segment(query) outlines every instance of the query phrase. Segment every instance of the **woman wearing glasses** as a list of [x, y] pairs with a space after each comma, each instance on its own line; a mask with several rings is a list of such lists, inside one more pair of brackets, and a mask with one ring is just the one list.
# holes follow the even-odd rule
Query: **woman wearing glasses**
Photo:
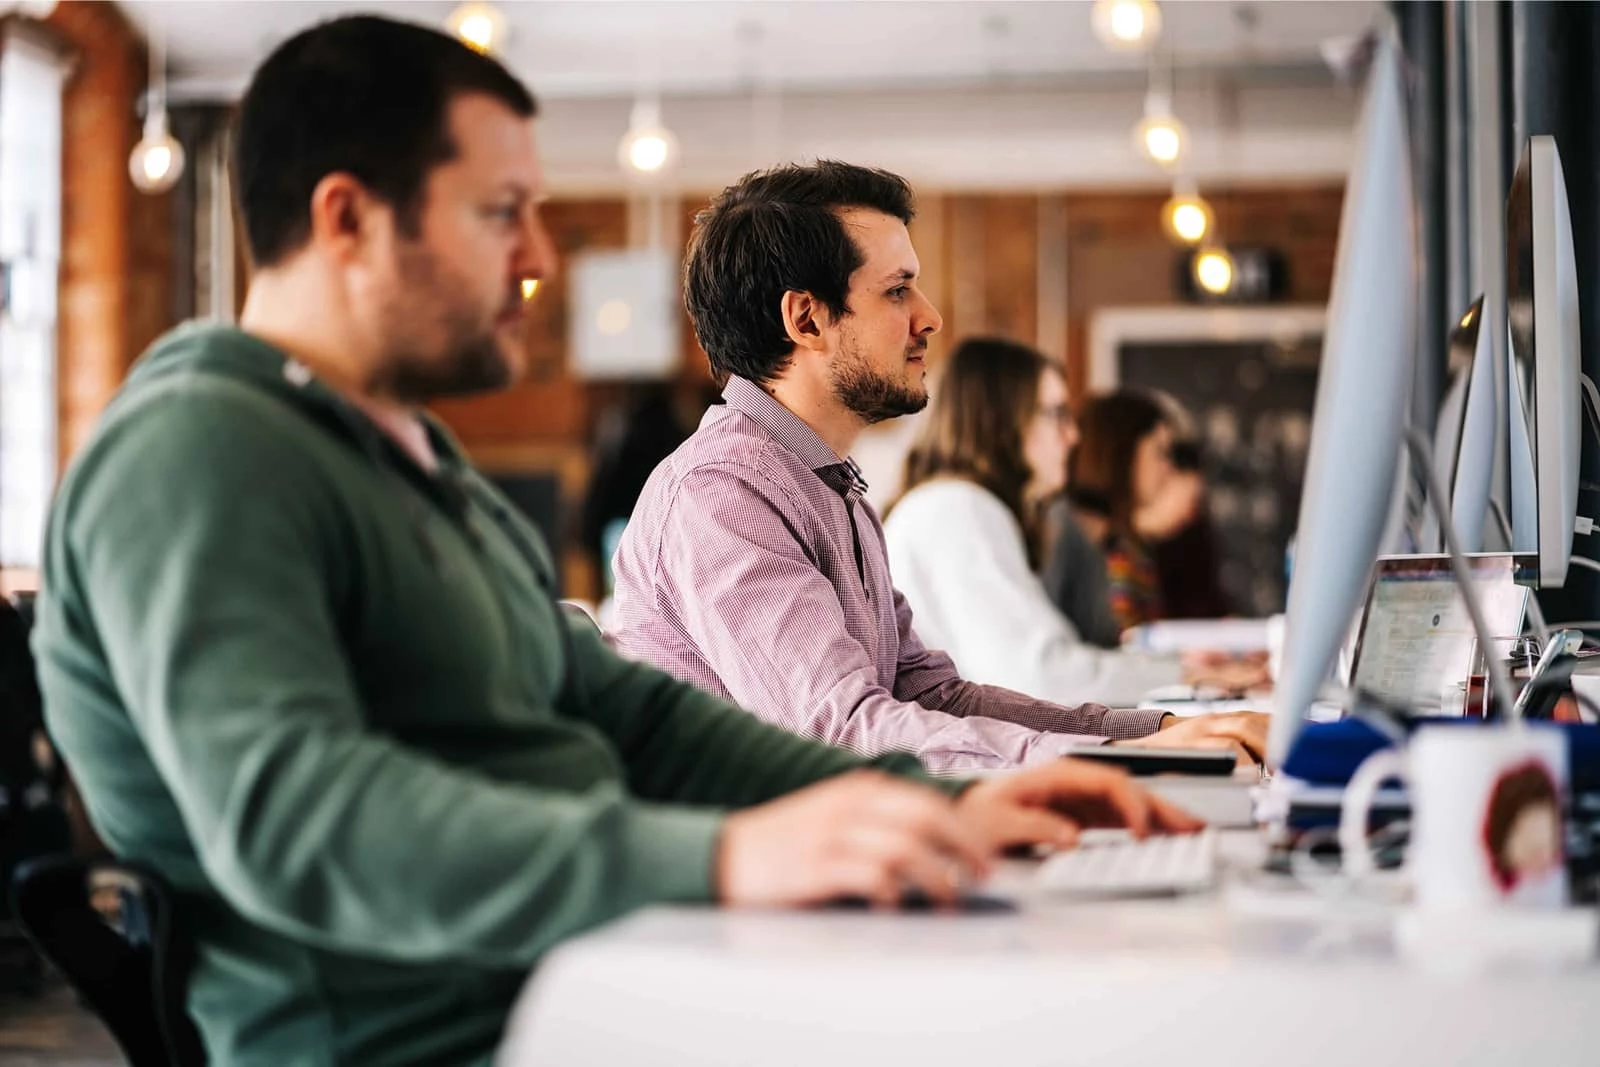
[[1069, 455], [1078, 439], [1063, 371], [1040, 352], [1009, 340], [981, 338], [964, 341], [951, 355], [906, 465], [903, 495], [890, 507], [884, 525], [892, 574], [912, 608], [918, 630], [928, 645], [948, 651], [965, 677], [1060, 702], [1094, 701], [1115, 705], [1133, 704], [1148, 690], [1189, 680], [1179, 659], [1092, 647], [1051, 601], [1036, 573], [1045, 547], [1044, 509], [1064, 488]]

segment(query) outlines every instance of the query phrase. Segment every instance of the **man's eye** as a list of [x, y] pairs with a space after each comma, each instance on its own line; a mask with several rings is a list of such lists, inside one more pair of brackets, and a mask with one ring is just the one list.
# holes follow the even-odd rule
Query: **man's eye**
[[904, 285], [893, 288], [888, 291], [887, 295], [895, 299], [899, 299], [905, 296], [909, 292], [909, 287]]

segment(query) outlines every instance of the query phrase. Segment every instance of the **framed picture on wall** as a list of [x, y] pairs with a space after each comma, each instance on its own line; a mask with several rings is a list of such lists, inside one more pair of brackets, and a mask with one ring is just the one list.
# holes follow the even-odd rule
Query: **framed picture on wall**
[[1219, 547], [1221, 587], [1237, 614], [1260, 617], [1283, 611], [1287, 590], [1283, 560], [1298, 517], [1325, 322], [1325, 309], [1318, 306], [1281, 307], [1164, 307], [1103, 309], [1090, 322], [1089, 387], [1092, 394], [1124, 387], [1160, 390], [1177, 400], [1193, 418], [1207, 486], [1206, 503]]

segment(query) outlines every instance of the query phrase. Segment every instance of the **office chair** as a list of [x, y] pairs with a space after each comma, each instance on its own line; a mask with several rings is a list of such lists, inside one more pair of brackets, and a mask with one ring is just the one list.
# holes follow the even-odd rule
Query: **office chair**
[[160, 876], [146, 867], [105, 857], [96, 859], [59, 855], [32, 861], [18, 870], [11, 886], [12, 910], [25, 935], [61, 974], [108, 1029], [132, 1067], [203, 1067], [206, 1058], [199, 1035], [185, 1008], [190, 943], [183, 937], [174, 908], [172, 891]]
[[[45, 747], [41, 703], [28, 642], [32, 609], [31, 596], [0, 597], [0, 889], [9, 883], [13, 870], [35, 857], [67, 851], [70, 844], [69, 824], [63, 802], [63, 783], [59, 766]], [[0, 990], [34, 997], [44, 990], [44, 964], [13, 919], [4, 892], [0, 890]]]

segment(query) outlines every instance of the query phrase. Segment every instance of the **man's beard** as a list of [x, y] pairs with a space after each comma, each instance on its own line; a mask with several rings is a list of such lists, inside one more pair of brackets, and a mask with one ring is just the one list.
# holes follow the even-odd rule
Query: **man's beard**
[[468, 343], [451, 345], [448, 358], [435, 359], [411, 350], [396, 350], [374, 384], [404, 403], [421, 404], [438, 399], [466, 396], [499, 390], [511, 383], [511, 370], [493, 337], [481, 337]]
[[835, 397], [849, 410], [860, 417], [869, 425], [921, 411], [928, 403], [928, 394], [925, 386], [907, 384], [903, 378], [899, 380], [878, 372], [863, 358], [855, 347], [847, 343], [830, 366], [831, 383]]
[[[421, 404], [432, 400], [498, 390], [510, 384], [513, 371], [499, 345], [492, 322], [488, 325], [470, 300], [455, 296], [467, 287], [440, 270], [432, 254], [417, 244], [401, 250], [398, 266], [399, 288], [385, 313], [388, 337], [387, 357], [371, 384], [403, 402]], [[419, 340], [444, 335], [441, 350], [430, 352], [419, 347]], [[507, 299], [521, 300], [519, 291]]]

